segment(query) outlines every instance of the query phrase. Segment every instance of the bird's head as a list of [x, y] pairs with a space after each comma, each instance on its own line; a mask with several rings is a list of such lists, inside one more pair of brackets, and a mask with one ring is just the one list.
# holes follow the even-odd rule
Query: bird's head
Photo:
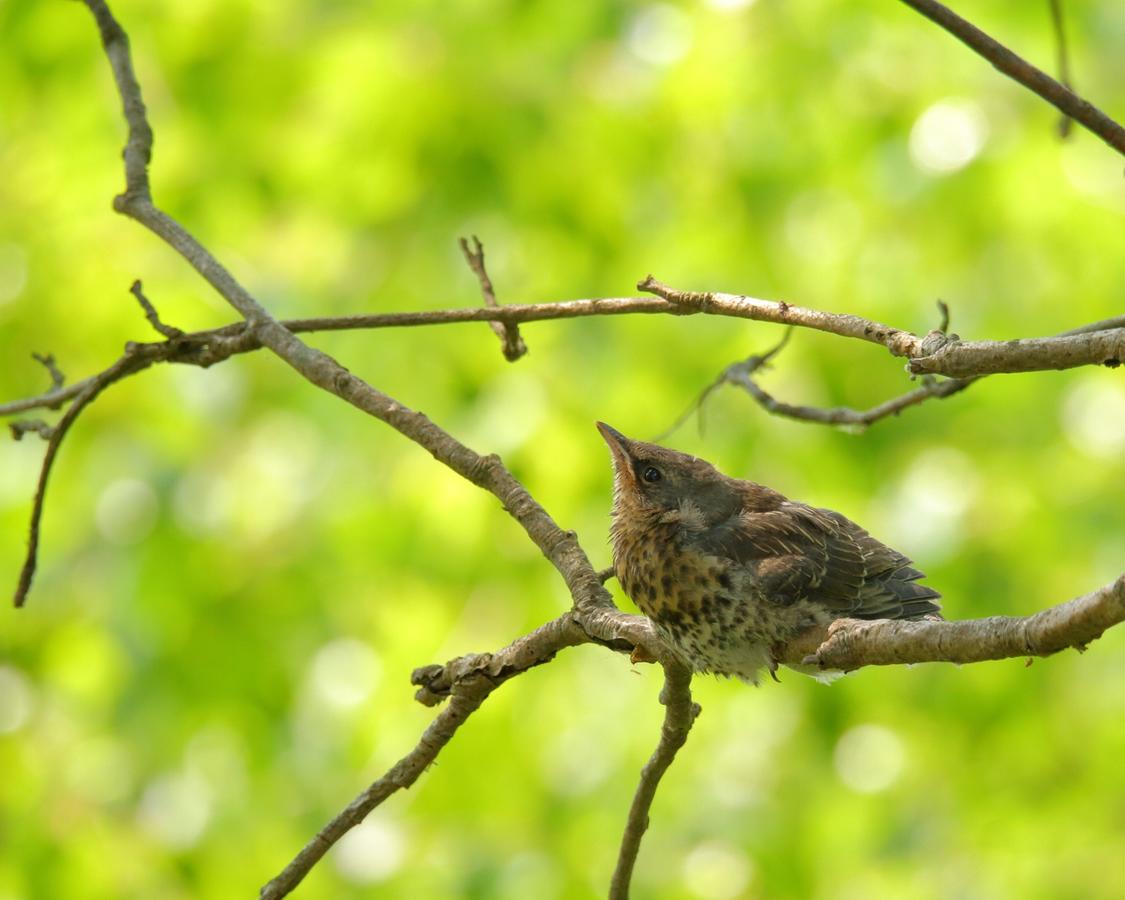
[[677, 522], [691, 530], [701, 530], [728, 518], [741, 508], [741, 500], [733, 481], [705, 460], [653, 444], [630, 439], [604, 423], [598, 422], [597, 427], [610, 448], [615, 472], [614, 487], [614, 518], [640, 515], [670, 523]]

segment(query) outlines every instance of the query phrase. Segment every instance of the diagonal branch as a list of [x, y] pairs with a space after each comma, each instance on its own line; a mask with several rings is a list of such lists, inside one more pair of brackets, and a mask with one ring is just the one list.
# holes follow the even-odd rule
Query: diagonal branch
[[1099, 109], [1024, 59], [936, 0], [901, 0], [906, 4], [934, 22], [991, 63], [997, 69], [1037, 94], [1060, 111], [1098, 136], [1108, 145], [1125, 155], [1125, 128]]
[[609, 900], [628, 900], [631, 880], [642, 838], [649, 825], [649, 812], [661, 779], [674, 760], [678, 751], [685, 743], [689, 732], [700, 711], [700, 705], [693, 703], [690, 688], [691, 672], [678, 662], [664, 663], [665, 682], [659, 700], [665, 707], [665, 715], [658, 744], [652, 755], [644, 767], [629, 812], [615, 869], [610, 883]]
[[313, 384], [387, 424], [430, 452], [435, 458], [466, 479], [494, 494], [561, 574], [577, 604], [611, 607], [609, 598], [573, 532], [563, 531], [495, 455], [480, 456], [429, 420], [425, 415], [409, 408], [355, 376], [327, 354], [306, 344], [276, 320], [192, 234], [152, 203], [147, 171], [151, 154], [152, 132], [131, 63], [127, 36], [103, 0], [83, 0], [96, 19], [121, 98], [129, 135], [125, 149], [126, 191], [114, 199], [115, 210], [140, 222], [178, 252], [245, 320], [249, 333]]
[[458, 683], [453, 690], [450, 701], [427, 728], [416, 746], [384, 775], [370, 785], [316, 835], [285, 868], [282, 872], [261, 889], [260, 900], [276, 900], [289, 894], [320, 859], [346, 832], [359, 823], [374, 809], [397, 791], [409, 788], [432, 763], [468, 717], [479, 708], [495, 687], [486, 677], [478, 675]]
[[[472, 654], [449, 661], [444, 665], [430, 665], [414, 670], [411, 680], [418, 688], [415, 699], [427, 706], [436, 706], [446, 699], [450, 701], [427, 728], [417, 745], [385, 774], [374, 782], [327, 824], [261, 892], [261, 900], [276, 900], [291, 892], [326, 852], [346, 833], [395, 792], [409, 788], [440, 753], [458, 729], [495, 689], [511, 678], [550, 661], [561, 649], [586, 643], [601, 643], [627, 653], [635, 644], [622, 634], [647, 641], [646, 650], [681, 673], [685, 673], [656, 639], [646, 620], [614, 610], [601, 610], [584, 614], [571, 610], [494, 653]], [[669, 706], [669, 716], [681, 714], [680, 706]], [[602, 626], [615, 622], [608, 630]]]

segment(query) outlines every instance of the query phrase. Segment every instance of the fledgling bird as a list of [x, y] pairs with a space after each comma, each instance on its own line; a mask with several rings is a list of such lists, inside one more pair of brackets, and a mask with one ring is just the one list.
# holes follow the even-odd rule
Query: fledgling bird
[[938, 613], [940, 593], [917, 582], [924, 576], [904, 554], [884, 545], [842, 514], [790, 500], [770, 487], [726, 476], [705, 460], [649, 443], [629, 439], [601, 421], [596, 425], [612, 451], [615, 474], [611, 533], [615, 574], [624, 590], [692, 669], [737, 677], [757, 685], [761, 670], [778, 668], [772, 651], [810, 626], [827, 624], [839, 618], [911, 619]]

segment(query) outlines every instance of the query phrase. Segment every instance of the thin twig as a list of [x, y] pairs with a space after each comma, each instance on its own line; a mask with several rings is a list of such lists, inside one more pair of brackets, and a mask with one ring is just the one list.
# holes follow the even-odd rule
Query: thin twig
[[927, 375], [921, 386], [866, 410], [858, 410], [847, 407], [822, 408], [790, 404], [777, 400], [758, 385], [752, 377], [753, 368], [750, 364], [757, 358], [752, 357], [748, 360], [731, 366], [722, 374], [722, 382], [736, 385], [747, 391], [759, 405], [773, 414], [807, 422], [864, 428], [880, 420], [900, 413], [905, 409], [922, 403], [931, 398], [944, 398], [963, 391], [977, 379], [951, 379], [939, 381]]
[[170, 340], [184, 336], [184, 331], [172, 326], [166, 325], [161, 321], [155, 308], [143, 292], [142, 282], [138, 279], [134, 281], [130, 288], [130, 292], [134, 295], [141, 307], [147, 320], [157, 332]]
[[[465, 238], [461, 238], [459, 243], [466, 261], [478, 279], [485, 306], [494, 309], [499, 307], [491, 280], [486, 268], [483, 247], [477, 236], [472, 235], [472, 246]], [[527, 348], [516, 323], [491, 321], [490, 325], [501, 341], [503, 354], [509, 362], [514, 362], [527, 353]]]
[[1096, 135], [1120, 153], [1125, 155], [1125, 128], [1102, 111], [1019, 56], [975, 26], [935, 0], [901, 0], [906, 4], [937, 24], [991, 63], [995, 68], [1026, 87]]
[[[1070, 72], [1069, 55], [1067, 45], [1064, 19], [1061, 0], [1048, 0], [1049, 7], [1056, 45], [1056, 57], [1060, 83], [1068, 89], [1073, 90]], [[1064, 113], [1059, 119], [1058, 126], [1060, 137], [1067, 138], [1071, 131], [1071, 118]]]
[[35, 492], [29, 527], [28, 548], [13, 598], [14, 606], [20, 607], [24, 604], [36, 570], [41, 523], [48, 480], [61, 443], [71, 427], [85, 408], [96, 399], [99, 394], [113, 383], [151, 364], [140, 354], [127, 355], [98, 376], [74, 399], [50, 433]]
[[609, 900], [628, 900], [631, 880], [642, 838], [649, 825], [649, 815], [654, 796], [661, 779], [684, 744], [701, 707], [691, 701], [691, 672], [678, 662], [664, 663], [665, 682], [659, 701], [665, 706], [665, 714], [658, 745], [643, 769], [629, 812], [609, 892]]

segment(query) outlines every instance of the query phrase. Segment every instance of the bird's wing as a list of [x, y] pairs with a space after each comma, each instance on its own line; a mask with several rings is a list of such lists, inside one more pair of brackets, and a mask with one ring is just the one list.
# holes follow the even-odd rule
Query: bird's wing
[[785, 500], [773, 509], [745, 512], [700, 534], [694, 542], [699, 550], [747, 565], [765, 598], [786, 605], [802, 599], [822, 605], [838, 615], [861, 618], [910, 618], [937, 612], [939, 593], [916, 581], [924, 576], [907, 557], [876, 540], [862, 528], [839, 513]]

